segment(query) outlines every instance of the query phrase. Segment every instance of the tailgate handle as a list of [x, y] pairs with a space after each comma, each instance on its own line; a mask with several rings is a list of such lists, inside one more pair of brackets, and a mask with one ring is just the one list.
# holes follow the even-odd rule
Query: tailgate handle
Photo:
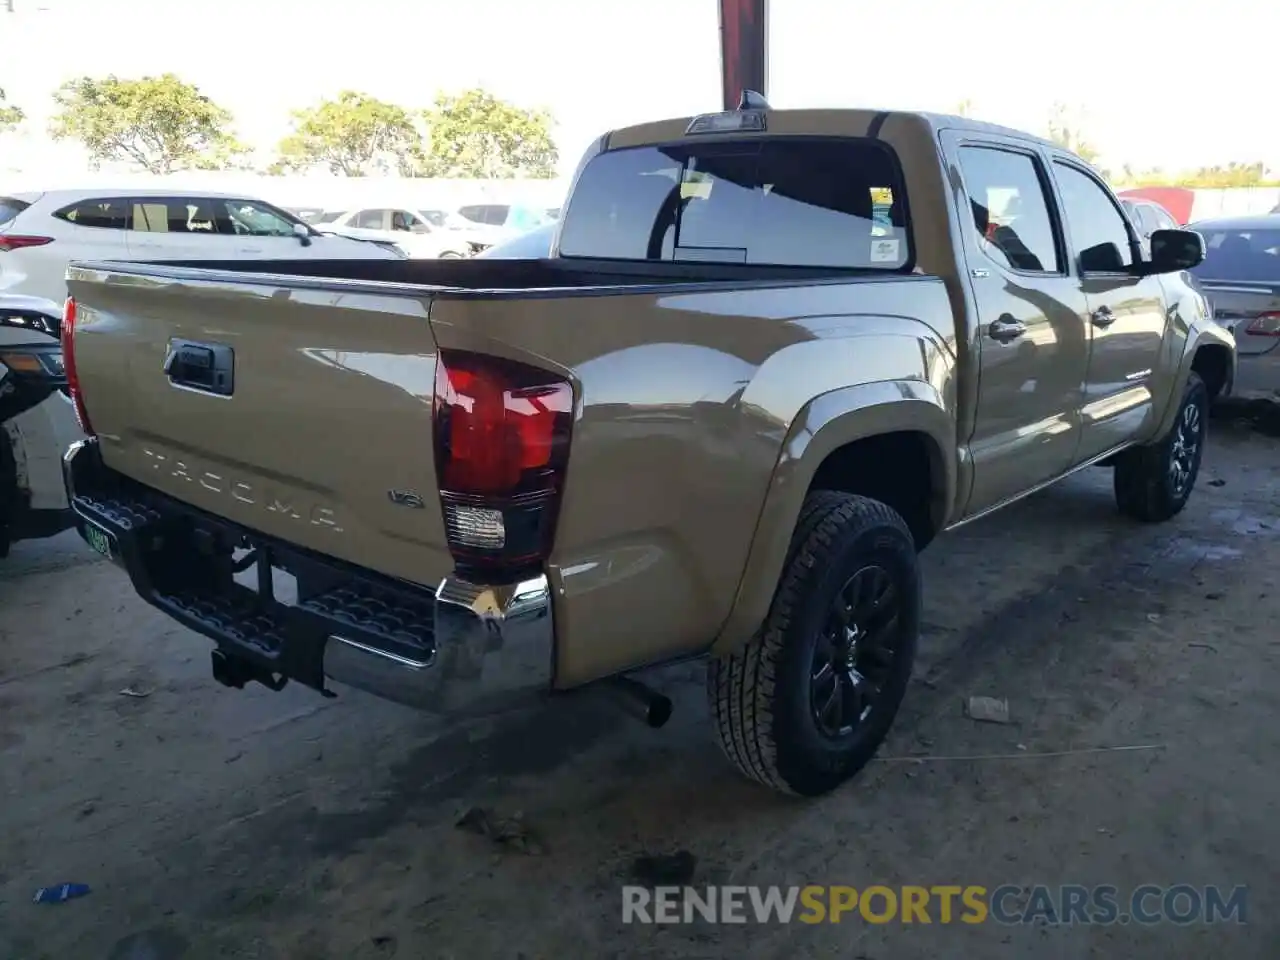
[[169, 341], [164, 370], [172, 385], [220, 396], [231, 396], [234, 389], [234, 350], [225, 344], [208, 343], [174, 338]]

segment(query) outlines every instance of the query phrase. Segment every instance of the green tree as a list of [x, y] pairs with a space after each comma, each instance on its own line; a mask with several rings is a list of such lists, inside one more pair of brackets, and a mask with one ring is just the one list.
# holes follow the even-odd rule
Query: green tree
[[441, 94], [423, 116], [428, 128], [428, 145], [422, 172], [428, 176], [488, 179], [518, 177], [549, 179], [555, 176], [558, 152], [551, 135], [553, 119], [546, 111], [525, 109], [500, 99], [481, 89], [471, 89], [456, 95]]
[[1089, 163], [1095, 163], [1099, 155], [1097, 150], [1082, 132], [1082, 122], [1078, 116], [1063, 104], [1057, 103], [1053, 107], [1047, 127], [1047, 135], [1049, 140], [1074, 153]]
[[232, 114], [170, 72], [159, 76], [130, 80], [111, 75], [104, 79], [85, 77], [66, 82], [53, 96], [60, 111], [54, 116], [50, 131], [54, 139], [79, 139], [96, 163], [105, 161], [133, 163], [150, 173], [163, 174], [185, 169], [225, 166], [246, 151], [231, 133]]
[[1224, 165], [1205, 167], [1193, 171], [1169, 172], [1159, 167], [1143, 170], [1137, 170], [1125, 164], [1118, 182], [1127, 187], [1162, 186], [1175, 186], [1206, 189], [1225, 188], [1269, 187], [1280, 185], [1275, 171], [1269, 171], [1262, 162], [1231, 162]]
[[956, 116], [967, 118], [972, 118], [972, 113], [973, 103], [971, 99], [966, 98], [957, 102], [953, 111]]
[[270, 168], [275, 173], [321, 166], [338, 175], [353, 176], [392, 172], [411, 176], [422, 161], [422, 138], [411, 114], [403, 108], [362, 93], [348, 90], [339, 93], [336, 99], [323, 101], [316, 106], [292, 112], [293, 132], [279, 143], [279, 159]]
[[6, 98], [4, 90], [0, 87], [0, 134], [10, 131], [23, 121], [25, 115], [21, 108], [15, 105], [5, 106]]
[[1245, 163], [1239, 162], [1230, 162], [1224, 166], [1218, 165], [1202, 168], [1180, 178], [1177, 185], [1204, 188], [1230, 188], [1262, 186], [1267, 181], [1267, 172], [1262, 162]]

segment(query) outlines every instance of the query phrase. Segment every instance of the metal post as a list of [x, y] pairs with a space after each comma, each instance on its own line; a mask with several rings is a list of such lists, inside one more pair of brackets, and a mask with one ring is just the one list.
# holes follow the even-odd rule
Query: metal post
[[737, 108], [743, 89], [751, 89], [767, 97], [767, 18], [768, 0], [719, 0], [720, 8], [722, 87], [723, 108], [729, 110]]

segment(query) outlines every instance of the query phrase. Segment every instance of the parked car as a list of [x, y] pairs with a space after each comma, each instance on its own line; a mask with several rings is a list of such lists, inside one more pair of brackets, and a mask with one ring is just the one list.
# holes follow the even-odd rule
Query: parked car
[[1190, 226], [1205, 238], [1206, 259], [1191, 271], [1211, 301], [1215, 319], [1233, 332], [1239, 355], [1239, 364], [1235, 392], [1242, 395], [1258, 394], [1280, 396], [1280, 214], [1202, 220]]
[[[316, 229], [352, 237], [377, 240], [392, 244], [411, 259], [461, 258], [469, 256], [480, 248], [480, 244], [471, 243], [467, 232], [446, 227], [447, 217], [442, 211], [418, 212], [402, 208], [378, 207], [336, 212], [328, 211], [315, 222]], [[440, 223], [433, 223], [430, 214], [436, 214]]]
[[68, 261], [75, 258], [104, 260], [261, 259], [399, 259], [403, 256], [389, 247], [319, 234], [297, 217], [262, 201], [228, 194], [132, 188], [117, 190], [97, 188], [82, 190], [57, 190], [0, 196], [0, 293], [29, 295], [60, 303], [66, 296], [65, 274]]
[[7, 556], [12, 543], [51, 536], [71, 527], [73, 521], [62, 476], [62, 457], [71, 444], [85, 438], [78, 426], [68, 390], [59, 335], [62, 305], [26, 296], [0, 295], [0, 557]]
[[[64, 339], [74, 398], [90, 436], [65, 461], [81, 535], [125, 568], [141, 597], [213, 642], [212, 675], [227, 686], [346, 683], [427, 709], [472, 711], [601, 682], [659, 726], [672, 704], [636, 680], [634, 670], [707, 655], [710, 714], [726, 756], [750, 779], [806, 796], [830, 790], [864, 766], [885, 738], [909, 684], [923, 613], [917, 554], [937, 536], [1093, 464], [1112, 467], [1118, 509], [1141, 522], [1168, 521], [1188, 503], [1204, 455], [1208, 404], [1233, 378], [1234, 344], [1187, 278], [1204, 254], [1199, 233], [1157, 230], [1148, 259], [1116, 198], [1088, 164], [1045, 139], [985, 124], [910, 112], [768, 110], [749, 98], [747, 109], [613, 130], [585, 154], [550, 258], [326, 264], [316, 277], [270, 261], [226, 266], [73, 263]], [[275, 569], [296, 577], [296, 605], [275, 599]], [[234, 579], [254, 566], [256, 591]], [[890, 222], [874, 222], [878, 195]]]
[[323, 207], [313, 206], [295, 207], [297, 206], [286, 206], [281, 208], [310, 224], [315, 224], [321, 217], [325, 215], [326, 211]]
[[556, 226], [554, 222], [533, 229], [492, 246], [477, 254], [480, 258], [503, 259], [533, 259], [544, 258], [550, 255], [550, 250]]
[[470, 225], [473, 238], [486, 247], [499, 243], [537, 227], [559, 219], [560, 208], [506, 203], [481, 203], [461, 206], [455, 211], [458, 218]]
[[1121, 203], [1144, 244], [1149, 244], [1151, 236], [1156, 230], [1169, 229], [1178, 229], [1179, 225], [1171, 213], [1158, 203], [1152, 200], [1138, 198], [1118, 197]]

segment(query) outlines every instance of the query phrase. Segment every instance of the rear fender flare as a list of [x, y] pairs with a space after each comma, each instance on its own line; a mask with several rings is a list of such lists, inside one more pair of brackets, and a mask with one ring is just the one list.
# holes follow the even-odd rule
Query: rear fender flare
[[936, 529], [943, 529], [954, 503], [956, 487], [955, 421], [937, 390], [926, 381], [878, 381], [839, 389], [812, 399], [793, 421], [768, 488], [734, 603], [710, 651], [715, 655], [731, 652], [747, 641], [764, 621], [776, 590], [802, 504], [819, 467], [831, 452], [854, 441], [896, 432], [919, 432], [931, 440]]

